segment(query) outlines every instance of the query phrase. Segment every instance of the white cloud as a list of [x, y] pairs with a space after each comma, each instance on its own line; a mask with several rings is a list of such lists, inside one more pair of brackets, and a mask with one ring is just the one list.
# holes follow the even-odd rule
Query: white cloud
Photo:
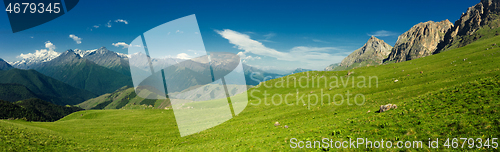
[[118, 19], [114, 21], [117, 22], [121, 22], [125, 24], [128, 24], [128, 21], [122, 19]]
[[259, 60], [262, 58], [258, 56], [253, 57], [255, 56], [248, 55], [248, 56], [244, 53], [243, 52], [239, 52], [237, 55], [239, 56], [243, 63], [247, 63], [247, 61], [255, 60]]
[[22, 53], [18, 56], [15, 58], [21, 58], [25, 59], [32, 58], [48, 58], [52, 59], [58, 56], [59, 56], [60, 53], [54, 51], [56, 48], [56, 46], [52, 43], [50, 41], [46, 41], [48, 42], [45, 42], [45, 49], [36, 50], [35, 53], [31, 53], [25, 54]]
[[248, 35], [227, 29], [220, 31], [214, 30], [224, 38], [229, 40], [229, 43], [234, 44], [237, 49], [244, 50], [238, 54], [242, 59], [246, 58], [248, 53], [251, 53], [256, 55], [272, 57], [278, 60], [286, 61], [301, 62], [317, 69], [321, 69], [332, 63], [339, 62], [346, 56], [335, 56], [329, 53], [329, 51], [341, 50], [334, 47], [315, 47], [297, 46], [289, 50], [289, 52], [281, 52], [271, 48], [264, 46], [261, 42], [251, 39]]
[[379, 31], [377, 31], [373, 33], [369, 34], [366, 35], [370, 36], [383, 37], [398, 35], [397, 34], [397, 33], [389, 31], [381, 30]]
[[183, 33], [183, 31], [177, 30], [176, 33]]
[[48, 42], [45, 42], [45, 47], [51, 51], [54, 51], [56, 48], [56, 46], [52, 43], [50, 41], [46, 41]]
[[82, 38], [80, 38], [77, 36], [73, 34], [70, 34], [69, 37], [70, 38], [74, 40], [77, 44], [81, 44], [81, 42]]
[[192, 57], [185, 53], [181, 53], [177, 55], [176, 58], [183, 59], [191, 59]]
[[243, 50], [245, 51], [241, 54], [250, 53], [260, 55], [286, 59], [289, 55], [286, 53], [280, 52], [270, 48], [265, 47], [262, 43], [254, 40], [249, 37], [248, 35], [227, 29], [226, 29], [222, 31], [215, 31], [219, 34], [224, 38], [229, 40], [229, 43], [234, 44], [236, 48]]
[[126, 42], [118, 42], [116, 43], [112, 43], [113, 46], [118, 47], [124, 47], [121, 49], [124, 49], [130, 47], [130, 45], [125, 43]]
[[92, 27], [97, 28], [101, 27], [99, 26], [101, 25], [95, 25]]
[[109, 20], [105, 25], [106, 27], [111, 28], [112, 27], [111, 20]]

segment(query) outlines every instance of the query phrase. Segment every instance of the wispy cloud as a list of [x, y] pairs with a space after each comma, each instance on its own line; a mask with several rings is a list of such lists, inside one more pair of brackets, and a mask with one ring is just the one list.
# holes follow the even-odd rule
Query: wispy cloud
[[112, 27], [111, 20], [109, 20], [105, 25], [106, 27], [111, 28]]
[[394, 36], [398, 34], [399, 33], [392, 32], [390, 31], [381, 30], [371, 33], [367, 33], [368, 36], [385, 37], [390, 36]]
[[266, 38], [264, 39], [269, 39], [276, 36], [276, 34], [271, 32], [271, 33], [264, 35], [262, 35]]
[[342, 50], [335, 47], [316, 47], [298, 46], [294, 47], [287, 52], [282, 52], [265, 46], [260, 42], [252, 39], [247, 35], [229, 29], [225, 29], [221, 31], [217, 30], [214, 30], [219, 34], [225, 39], [229, 40], [229, 43], [234, 44], [237, 49], [244, 50], [237, 54], [242, 58], [247, 58], [247, 54], [249, 53], [262, 56], [266, 56], [274, 58], [278, 60], [287, 61], [302, 62], [307, 64], [313, 66], [329, 65], [336, 60], [342, 60], [345, 56], [335, 56], [328, 53], [329, 51]]
[[118, 19], [114, 21], [118, 23], [119, 22], [125, 23], [123, 24], [128, 24], [128, 21], [122, 19]]
[[317, 39], [312, 39], [312, 41], [320, 43], [331, 43], [329, 42]]
[[82, 38], [80, 38], [77, 36], [73, 34], [70, 34], [69, 37], [70, 38], [74, 40], [77, 44], [81, 44], [82, 42], [81, 43]]
[[313, 42], [322, 43], [329, 43], [331, 42], [324, 41], [322, 40], [309, 37], [302, 37], [307, 40], [312, 40]]
[[[118, 19], [114, 20], [115, 23], [122, 23], [126, 24], [130, 23], [126, 20], [122, 19]], [[106, 27], [111, 28], [113, 26], [112, 22], [114, 21], [113, 20], [109, 20], [106, 24], [103, 25]], [[94, 31], [93, 30], [98, 28], [101, 27], [101, 24], [96, 24], [98, 25], [93, 25], [90, 29], [89, 27], [90, 31]]]

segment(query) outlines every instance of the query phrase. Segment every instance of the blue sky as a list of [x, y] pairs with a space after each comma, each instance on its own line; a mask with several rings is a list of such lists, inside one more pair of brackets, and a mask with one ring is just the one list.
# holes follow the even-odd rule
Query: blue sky
[[109, 0], [104, 1], [82, 0], [74, 9], [62, 16], [39, 26], [13, 34], [7, 16], [7, 12], [0, 13], [0, 57], [8, 61], [21, 60], [18, 56], [22, 53], [33, 53], [37, 50], [45, 49], [45, 42], [50, 41], [55, 47], [54, 51], [63, 52], [68, 49], [94, 49], [104, 46], [113, 51], [127, 54], [127, 49], [120, 44], [130, 44], [136, 37], [150, 29], [167, 22], [193, 14], [196, 16], [206, 51], [211, 52], [227, 52], [240, 53], [246, 59], [245, 63], [260, 68], [274, 70], [286, 70], [298, 68], [322, 69], [329, 64], [339, 62], [351, 52], [360, 47], [369, 39], [371, 34], [394, 46], [398, 36], [416, 24], [430, 20], [437, 21], [448, 19], [454, 23], [467, 8], [479, 3], [479, 0], [465, 0], [443, 1], [430, 0], [412, 1], [378, 1], [368, 0], [346, 1], [273, 1], [266, 0], [236, 1], [157, 1]]

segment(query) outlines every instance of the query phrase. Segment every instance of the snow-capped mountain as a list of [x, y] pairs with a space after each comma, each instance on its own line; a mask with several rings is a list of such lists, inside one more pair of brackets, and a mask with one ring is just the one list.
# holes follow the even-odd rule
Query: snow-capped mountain
[[43, 49], [41, 50], [36, 50], [36, 52], [34, 53], [23, 54], [19, 55], [20, 58], [24, 58], [22, 60], [13, 62], [7, 62], [11, 65], [16, 68], [23, 69], [30, 69], [35, 67], [42, 63], [47, 62], [59, 56], [61, 53], [50, 50]]
[[105, 48], [106, 47], [102, 47], [98, 49], [88, 50], [80, 50], [78, 49], [72, 50], [81, 57], [84, 58], [88, 56], [95, 55], [101, 55], [109, 53], [113, 53], [117, 55], [121, 58], [126, 58], [130, 57], [126, 54], [119, 53], [110, 51]]

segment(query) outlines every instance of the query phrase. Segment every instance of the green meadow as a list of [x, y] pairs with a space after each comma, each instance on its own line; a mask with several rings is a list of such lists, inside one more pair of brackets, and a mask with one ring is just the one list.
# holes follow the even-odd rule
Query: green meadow
[[[490, 140], [489, 147], [469, 148], [467, 144], [462, 148], [463, 141], [458, 141], [459, 148], [447, 148], [444, 144], [447, 138], [481, 138], [484, 142], [489, 138], [500, 138], [500, 47], [500, 36], [480, 40], [463, 47], [454, 49], [434, 55], [405, 62], [357, 68], [347, 71], [317, 71], [300, 73], [267, 81], [248, 91], [249, 102], [247, 107], [235, 117], [212, 128], [184, 137], [180, 137], [173, 109], [86, 110], [73, 113], [55, 122], [30, 122], [19, 120], [0, 120], [0, 146], [4, 151], [25, 150], [87, 151], [91, 150], [136, 151], [200, 151], [204, 150], [225, 151], [249, 151], [258, 150], [288, 151], [292, 150], [307, 151], [313, 150], [346, 151], [358, 150], [391, 151], [448, 151], [479, 150], [498, 151]], [[402, 148], [380, 149], [361, 147], [353, 149], [320, 148], [304, 149], [291, 149], [291, 138], [301, 141], [320, 141], [324, 138], [340, 141], [361, 138], [389, 141], [423, 141], [423, 148]], [[380, 105], [396, 104], [398, 108], [377, 114]], [[432, 141], [439, 137], [439, 149], [428, 149], [429, 137]], [[276, 121], [281, 125], [275, 126]]]

